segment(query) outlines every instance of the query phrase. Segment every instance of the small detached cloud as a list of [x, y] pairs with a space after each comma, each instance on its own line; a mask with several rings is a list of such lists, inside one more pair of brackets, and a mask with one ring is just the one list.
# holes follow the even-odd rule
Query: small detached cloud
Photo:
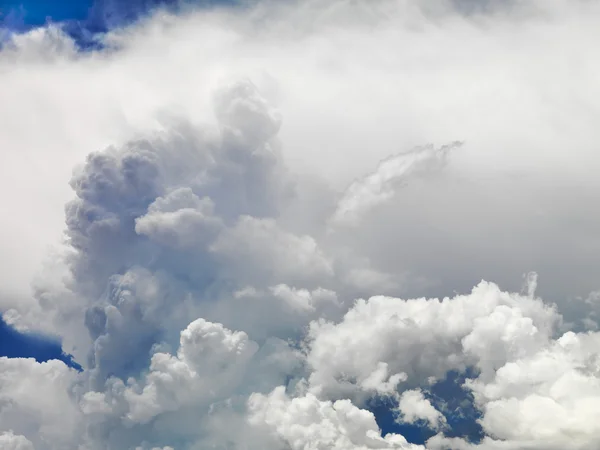
[[408, 152], [395, 155], [380, 162], [374, 172], [361, 179], [355, 181], [348, 187], [339, 201], [337, 208], [332, 217], [333, 223], [352, 223], [368, 212], [371, 208], [390, 200], [401, 186], [409, 181], [411, 177], [422, 175], [445, 166], [450, 151], [460, 147], [462, 143], [456, 142], [439, 148], [428, 146], [414, 149]]
[[417, 390], [407, 390], [402, 393], [399, 402], [398, 409], [402, 416], [402, 421], [411, 424], [417, 421], [422, 420], [426, 422], [430, 428], [436, 430], [445, 422], [445, 417], [438, 411], [434, 407], [429, 400], [425, 398], [423, 394], [420, 390], [416, 389]]

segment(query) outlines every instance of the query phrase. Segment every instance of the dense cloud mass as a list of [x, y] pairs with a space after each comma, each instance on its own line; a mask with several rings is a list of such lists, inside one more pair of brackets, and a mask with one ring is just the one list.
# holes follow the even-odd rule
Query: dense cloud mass
[[[85, 53], [55, 24], [12, 36], [0, 51], [0, 123], [2, 228], [0, 250], [4, 255], [0, 281], [0, 307], [5, 321], [17, 328], [56, 335], [83, 370], [55, 361], [0, 357], [0, 447], [12, 450], [253, 450], [398, 449], [423, 450], [596, 450], [600, 445], [599, 229], [596, 120], [600, 107], [598, 58], [600, 8], [596, 2], [526, 0], [521, 2], [431, 1], [301, 1], [273, 3], [266, 1], [238, 8], [184, 9], [176, 14], [159, 11], [142, 21], [101, 36], [103, 48]], [[376, 401], [389, 406], [394, 422], [384, 426], [372, 407]], [[466, 410], [474, 410], [467, 433], [455, 428], [456, 419]], [[457, 394], [439, 390], [450, 373], [458, 374]], [[425, 430], [419, 443], [402, 430]]]

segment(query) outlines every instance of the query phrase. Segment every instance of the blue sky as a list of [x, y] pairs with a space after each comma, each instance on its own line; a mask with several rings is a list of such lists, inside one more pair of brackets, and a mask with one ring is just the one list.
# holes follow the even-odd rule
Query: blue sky
[[76, 24], [93, 31], [104, 30], [133, 20], [157, 7], [165, 7], [172, 8], [178, 5], [203, 5], [232, 4], [237, 0], [83, 0], [63, 1], [29, 0], [25, 1], [11, 0], [5, 0], [0, 10], [0, 23], [9, 28], [16, 30], [21, 30], [43, 25], [49, 21], [54, 22], [64, 22], [72, 26]]
[[72, 360], [71, 356], [63, 354], [60, 342], [40, 335], [23, 333], [17, 331], [8, 325], [0, 318], [0, 356], [12, 358], [22, 357], [23, 358], [33, 358], [40, 362], [56, 359], [60, 360], [72, 367], [79, 367]]
[[[107, 31], [136, 21], [156, 8], [164, 8], [175, 10], [182, 5], [204, 7], [218, 5], [227, 5], [236, 4], [239, 0], [98, 0], [56, 1], [34, 0], [21, 1], [15, 0], [6, 0], [0, 11], [0, 32], [6, 31], [19, 33], [51, 23], [60, 25], [63, 31], [73, 39], [80, 50], [86, 51], [103, 48], [98, 37]], [[0, 33], [0, 45], [3, 38]]]
[[5, 15], [11, 12], [16, 19], [20, 19], [24, 25], [32, 26], [43, 25], [49, 17], [52, 21], [76, 20], [82, 20], [88, 17], [89, 12], [94, 2], [93, 0], [61, 1], [50, 2], [45, 0], [30, 0], [25, 2], [12, 0], [5, 0], [3, 8]]
[[[163, 7], [172, 8], [184, 3], [189, 4], [213, 4], [218, 2], [202, 0], [198, 1], [162, 0], [93, 0], [61, 1], [29, 0], [25, 1], [7, 0], [0, 12], [0, 24], [11, 31], [20, 32], [50, 23], [61, 24], [64, 31], [72, 37], [81, 48], [96, 48], [95, 43], [92, 38], [95, 33], [102, 33], [112, 28], [132, 22], [157, 7]], [[227, 3], [227, 0], [217, 3]]]

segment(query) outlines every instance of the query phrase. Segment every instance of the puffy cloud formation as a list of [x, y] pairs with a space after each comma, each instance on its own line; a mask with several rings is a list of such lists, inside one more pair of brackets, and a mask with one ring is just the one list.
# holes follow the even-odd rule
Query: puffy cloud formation
[[[596, 48], [600, 11], [594, 2], [534, 1], [501, 4], [435, 0], [420, 2], [261, 2], [243, 9], [188, 10], [176, 15], [162, 13], [104, 36], [105, 50], [83, 53], [55, 26], [16, 36], [0, 53], [0, 79], [5, 87], [0, 105], [0, 147], [8, 149], [0, 166], [3, 218], [0, 248], [5, 257], [0, 275], [0, 307], [7, 324], [56, 335], [84, 368], [80, 372], [58, 361], [0, 358], [0, 443], [4, 448], [45, 450], [348, 449], [596, 450], [600, 442], [600, 335], [598, 331], [598, 215], [592, 205], [598, 191], [595, 119], [598, 107]], [[453, 410], [435, 388], [450, 372], [462, 373], [461, 401], [473, 404], [481, 441], [453, 431]], [[396, 423], [385, 425], [371, 410], [372, 402], [384, 400], [394, 411]], [[428, 430], [430, 438], [418, 443], [401, 429], [408, 423]], [[519, 294], [521, 274], [529, 273]]]
[[0, 438], [0, 444], [2, 444], [2, 448], [9, 450], [30, 450], [34, 449], [33, 444], [27, 439], [23, 436], [19, 435], [15, 435], [12, 431], [1, 433]]
[[534, 299], [501, 292], [495, 284], [482, 283], [469, 295], [440, 300], [424, 299], [402, 300], [380, 296], [358, 301], [340, 323], [312, 322], [308, 337], [312, 349], [306, 359], [313, 369], [310, 378], [311, 390], [337, 397], [353, 396], [363, 391], [388, 392], [400, 382], [410, 385], [418, 384], [431, 377], [441, 378], [449, 370], [463, 370], [474, 365], [479, 369], [481, 377], [488, 378], [505, 361], [524, 356], [547, 343], [558, 320], [555, 310]]
[[6, 443], [7, 448], [23, 449], [38, 448], [68, 448], [73, 446], [73, 439], [79, 432], [82, 425], [80, 411], [71, 396], [77, 381], [77, 372], [67, 367], [62, 361], [54, 360], [44, 363], [38, 363], [33, 359], [8, 358], [2, 357], [0, 361], [0, 420], [1, 426], [0, 443]]
[[403, 416], [403, 421], [410, 423], [420, 420], [426, 420], [429, 424], [430, 428], [435, 429], [439, 428], [440, 422], [444, 422], [445, 419], [443, 415], [433, 407], [430, 401], [424, 397], [423, 393], [419, 390], [406, 390], [401, 395], [399, 403], [399, 410]]
[[389, 448], [419, 450], [421, 446], [409, 444], [403, 437], [395, 434], [381, 437], [372, 413], [358, 408], [348, 400], [328, 401], [321, 401], [313, 395], [290, 399], [285, 395], [284, 388], [280, 387], [268, 395], [254, 394], [249, 398], [250, 423], [265, 427], [282, 442], [272, 448], [311, 449], [355, 449], [359, 450]]
[[477, 380], [469, 381], [469, 385], [475, 394], [478, 403], [485, 405], [482, 423], [485, 429], [493, 430], [494, 436], [510, 443], [511, 448], [590, 448], [599, 440], [598, 430], [590, 422], [599, 416], [598, 405], [598, 373], [598, 334], [576, 334], [569, 331], [551, 344], [550, 348], [541, 348], [531, 357], [509, 362], [498, 369], [493, 379], [486, 383]]

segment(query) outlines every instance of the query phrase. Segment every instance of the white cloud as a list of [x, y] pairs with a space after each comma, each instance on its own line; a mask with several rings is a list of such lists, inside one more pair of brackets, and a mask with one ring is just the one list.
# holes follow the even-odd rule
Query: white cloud
[[445, 420], [444, 416], [438, 411], [433, 406], [429, 400], [425, 398], [421, 390], [417, 389], [404, 391], [400, 397], [398, 408], [402, 415], [403, 422], [412, 423], [421, 420], [427, 421], [430, 428], [437, 429]]
[[[294, 449], [445, 448], [593, 450], [598, 445], [598, 335], [567, 330], [571, 324], [597, 328], [593, 291], [598, 291], [597, 180], [598, 41], [598, 6], [588, 2], [508, 2], [477, 14], [467, 1], [381, 2], [301, 1], [275, 5], [262, 2], [245, 10], [193, 11], [177, 16], [161, 14], [107, 37], [111, 50], [81, 55], [56, 28], [35, 30], [0, 52], [0, 148], [5, 149], [0, 166], [0, 253], [6, 256], [0, 269], [0, 308], [14, 325], [56, 334], [84, 367], [81, 375], [58, 362], [0, 359], [0, 443], [26, 449], [71, 450], [237, 448]], [[445, 437], [443, 411], [425, 397], [430, 381], [469, 367], [476, 372], [464, 387], [474, 396], [485, 438], [478, 444]], [[399, 434], [382, 437], [366, 400], [389, 396], [408, 422], [424, 420], [440, 432], [424, 446], [409, 445]], [[47, 260], [31, 291], [29, 285], [50, 245], [56, 245], [66, 224], [66, 240]], [[528, 292], [515, 295], [521, 274], [538, 269], [541, 283], [530, 277]], [[448, 158], [441, 144], [459, 139], [466, 144]], [[330, 226], [354, 219], [354, 227]], [[589, 298], [572, 304], [568, 297]]]
[[232, 277], [246, 283], [257, 281], [272, 283], [278, 283], [289, 282], [309, 286], [333, 275], [332, 264], [319, 247], [318, 243], [310, 236], [297, 236], [280, 229], [274, 220], [266, 219], [261, 219], [245, 216], [232, 228], [222, 233], [211, 247], [211, 251], [224, 260]]
[[394, 195], [396, 190], [412, 176], [425, 173], [440, 168], [445, 164], [448, 153], [455, 148], [460, 146], [459, 142], [436, 149], [432, 147], [417, 148], [409, 152], [395, 155], [384, 160], [379, 163], [375, 172], [367, 175], [363, 178], [355, 181], [347, 188], [339, 202], [337, 208], [332, 217], [333, 223], [353, 223], [372, 208], [391, 199]]
[[577, 334], [569, 332], [528, 358], [521, 358], [508, 362], [497, 370], [494, 379], [487, 383], [477, 380], [469, 382], [478, 402], [482, 404], [484, 414], [481, 422], [486, 432], [498, 439], [512, 442], [514, 447], [541, 448], [593, 448], [600, 438], [600, 431], [597, 420], [600, 415], [598, 404], [600, 392], [600, 372], [598, 348], [600, 337], [597, 333], [589, 334]]
[[203, 404], [209, 405], [217, 399], [226, 398], [240, 382], [244, 374], [245, 367], [259, 347], [242, 332], [231, 332], [219, 324], [215, 324], [199, 319], [190, 324], [181, 334], [181, 344], [176, 356], [163, 353], [157, 353], [153, 355], [149, 373], [142, 386], [132, 386], [125, 389], [124, 396], [130, 406], [126, 418], [136, 423], [146, 423], [161, 412], [180, 409], [191, 403], [198, 409]]
[[[380, 296], [358, 301], [340, 323], [312, 322], [308, 337], [311, 351], [306, 359], [313, 369], [310, 379], [311, 391], [336, 398], [364, 397], [364, 390], [369, 394], [389, 391], [386, 383], [389, 377], [405, 374], [408, 386], [418, 385], [430, 377], [440, 378], [449, 370], [461, 370], [472, 365], [478, 367], [484, 377], [492, 376], [493, 371], [510, 359], [529, 355], [545, 345], [559, 319], [555, 311], [538, 300], [502, 292], [496, 285], [482, 282], [471, 294], [443, 299], [420, 299], [404, 300]], [[373, 374], [381, 370], [383, 363], [386, 370], [379, 385], [372, 385]]]
[[[136, 219], [135, 224], [135, 232], [145, 235], [165, 245], [180, 248], [192, 248], [206, 241], [211, 241], [210, 237], [220, 230], [222, 224], [219, 218], [214, 217], [214, 205], [211, 199], [207, 197], [201, 199], [196, 196], [190, 188], [180, 188], [168, 194], [164, 198], [160, 197], [149, 205], [147, 214]], [[204, 235], [208, 234], [208, 240]]]
[[27, 439], [23, 436], [19, 435], [16, 435], [11, 431], [0, 433], [0, 443], [3, 449], [10, 450], [34, 450], [33, 444]]
[[71, 395], [77, 381], [77, 372], [68, 368], [62, 361], [54, 360], [41, 364], [32, 359], [9, 358], [0, 357], [0, 424], [0, 443], [7, 442], [8, 449], [12, 444], [15, 449], [42, 448], [71, 448], [80, 437], [82, 421]]
[[389, 448], [416, 450], [424, 447], [410, 444], [400, 435], [387, 435], [382, 438], [372, 413], [358, 408], [348, 400], [329, 401], [323, 402], [310, 393], [303, 397], [290, 398], [286, 396], [284, 388], [278, 387], [268, 395], [253, 394], [249, 400], [250, 415], [249, 420], [254, 426], [263, 426], [283, 442], [266, 448], [290, 448], [294, 450], [307, 449], [323, 450], [328, 449], [354, 449], [359, 450]]
[[[282, 125], [279, 135], [289, 165], [325, 176], [338, 190], [375, 169], [379, 160], [429, 142], [438, 146], [459, 138], [467, 144], [455, 154], [439, 181], [412, 184], [367, 222], [364, 228], [351, 233], [353, 241], [366, 242], [383, 233], [387, 238], [373, 241], [371, 260], [394, 274], [409, 265], [420, 276], [443, 283], [433, 294], [469, 289], [479, 278], [494, 279], [506, 286], [526, 271], [537, 269], [546, 280], [544, 294], [561, 301], [566, 295], [582, 296], [599, 287], [592, 279], [599, 262], [595, 245], [589, 245], [599, 218], [583, 205], [593, 201], [596, 168], [594, 115], [597, 66], [593, 57], [597, 35], [594, 4], [529, 1], [492, 8], [493, 14], [458, 16], [451, 11], [453, 2], [431, 1], [421, 8], [411, 4], [383, 1], [354, 4], [323, 2], [262, 8], [260, 14], [195, 13], [176, 18], [163, 15], [112, 37], [121, 50], [105, 54], [82, 56], [73, 54], [65, 37], [54, 31], [21, 37], [16, 51], [3, 51], [3, 85], [7, 86], [2, 119], [2, 147], [15, 149], [4, 156], [2, 192], [13, 192], [10, 186], [20, 185], [19, 198], [5, 194], [5, 236], [27, 234], [24, 252], [12, 238], [2, 240], [5, 252], [16, 256], [2, 272], [6, 306], [28, 295], [28, 282], [49, 244], [55, 243], [62, 227], [62, 206], [72, 195], [65, 184], [73, 165], [90, 152], [172, 125], [156, 117], [180, 114], [195, 123], [216, 121], [208, 98], [228, 100], [212, 92], [226, 79], [249, 76], [280, 111], [283, 121], [275, 111], [262, 110], [258, 99], [252, 126], [260, 139], [270, 136]], [[239, 103], [217, 107], [219, 119], [232, 126], [245, 118], [254, 97], [239, 88]], [[565, 271], [551, 256], [559, 252], [581, 271]], [[421, 249], [435, 241], [439, 260], [432, 268], [431, 255]], [[484, 247], [498, 255], [493, 264], [476, 250]], [[46, 218], [44, 230], [34, 227], [40, 214]], [[492, 241], [486, 238], [491, 234], [502, 237]], [[586, 165], [571, 163], [585, 158]]]

